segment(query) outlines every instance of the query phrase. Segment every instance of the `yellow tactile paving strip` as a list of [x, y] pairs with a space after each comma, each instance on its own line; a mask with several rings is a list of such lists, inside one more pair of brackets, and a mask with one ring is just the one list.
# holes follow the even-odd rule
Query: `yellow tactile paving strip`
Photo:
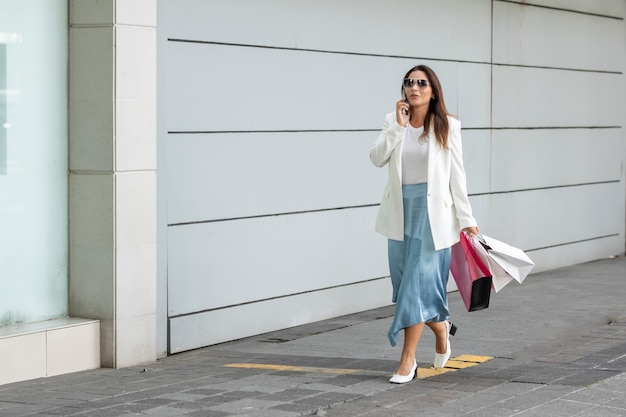
[[360, 372], [362, 370], [352, 369], [330, 368], [295, 366], [268, 364], [239, 363], [238, 363], [234, 363], [223, 365], [226, 367], [236, 368], [253, 369], [273, 370], [280, 371], [292, 371], [297, 372], [318, 373], [341, 374], [352, 374]]
[[433, 376], [474, 366], [492, 359], [493, 357], [464, 354], [450, 359], [444, 368], [418, 368], [417, 373], [417, 379], [424, 379]]
[[[367, 371], [355, 369], [329, 368], [315, 367], [295, 366], [272, 364], [236, 363], [223, 365], [230, 368], [257, 369], [264, 370], [287, 371], [313, 373], [339, 374], [340, 375], [361, 373]], [[417, 379], [422, 379], [474, 366], [492, 359], [493, 357], [464, 354], [450, 359], [446, 364], [445, 368], [436, 369], [431, 367], [427, 368], [417, 368]]]

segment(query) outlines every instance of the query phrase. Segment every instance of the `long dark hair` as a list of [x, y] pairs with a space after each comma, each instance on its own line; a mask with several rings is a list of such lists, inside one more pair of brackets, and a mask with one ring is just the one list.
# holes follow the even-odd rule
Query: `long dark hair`
[[[433, 126], [437, 142], [443, 149], [448, 149], [448, 143], [449, 125], [447, 117], [451, 115], [446, 108], [441, 84], [435, 72], [429, 67], [425, 65], [417, 65], [409, 70], [403, 78], [408, 78], [411, 73], [415, 71], [421, 71], [425, 73], [433, 91], [433, 98], [430, 102], [428, 112], [424, 121], [424, 131], [423, 135], [427, 135], [432, 125]], [[404, 94], [404, 87], [402, 84], [402, 91]]]

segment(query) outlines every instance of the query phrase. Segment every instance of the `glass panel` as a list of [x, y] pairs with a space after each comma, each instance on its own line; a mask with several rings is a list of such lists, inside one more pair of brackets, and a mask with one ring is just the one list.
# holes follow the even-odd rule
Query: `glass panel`
[[67, 158], [67, 46], [68, 40], [67, 17], [67, 1], [31, 0], [0, 0], [0, 326], [67, 316], [68, 304]]
[[8, 128], [6, 116], [6, 88], [7, 90], [6, 81], [6, 45], [0, 42], [0, 175], [6, 175], [6, 162], [7, 158], [6, 149], [6, 129]]

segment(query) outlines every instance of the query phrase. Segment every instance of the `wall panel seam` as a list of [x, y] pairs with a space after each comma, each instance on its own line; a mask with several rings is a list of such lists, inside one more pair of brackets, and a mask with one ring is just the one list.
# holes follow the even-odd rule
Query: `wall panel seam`
[[[345, 210], [378, 207], [380, 203], [340, 207], [307, 210], [287, 212], [271, 213], [247, 216], [232, 217], [228, 218], [210, 219], [169, 223], [166, 227], [173, 227], [190, 226], [204, 224], [235, 221], [275, 217], [316, 213], [324, 212]], [[552, 186], [500, 191], [494, 191], [482, 193], [470, 193], [469, 197], [476, 197], [528, 192], [564, 188], [571, 188], [587, 186], [602, 185], [620, 183], [621, 179], [584, 183], [556, 185]]]
[[[182, 130], [172, 131], [168, 131], [167, 134], [172, 135], [200, 135], [205, 134], [209, 135], [218, 134], [246, 134], [269, 133], [341, 133], [364, 132], [380, 132], [381, 128], [364, 128], [360, 129], [278, 129], [256, 130], [194, 130], [186, 131]], [[491, 127], [463, 127], [461, 131], [492, 130], [565, 130], [598, 129], [621, 129], [623, 126], [613, 125], [605, 126], [527, 126]]]
[[158, 171], [155, 169], [132, 169], [122, 170], [116, 169], [118, 170], [104, 170], [100, 171], [94, 170], [69, 170], [69, 174], [80, 175], [112, 175], [128, 173], [154, 173]]
[[283, 46], [236, 43], [191, 39], [168, 38], [169, 42], [224, 46], [244, 48], [255, 48], [287, 51], [300, 52], [307, 52], [327, 54], [347, 55], [371, 57], [384, 58], [405, 59], [431, 61], [441, 62], [464, 63], [486, 65], [519, 68], [529, 68], [594, 73], [622, 75], [622, 72], [612, 71], [574, 68], [526, 65], [501, 63], [495, 63], [492, 56], [491, 61], [478, 61], [414, 56], [390, 54], [381, 54], [350, 51], [338, 51], [308, 48], [300, 48]]
[[610, 180], [593, 182], [585, 183], [567, 184], [551, 186], [522, 189], [499, 191], [493, 191], [485, 193], [479, 193], [469, 194], [469, 196], [486, 196], [504, 194], [517, 193], [546, 190], [563, 188], [567, 188], [584, 187], [589, 186], [611, 184], [620, 183], [622, 179], [618, 179], [614, 180]]
[[381, 54], [361, 52], [351, 51], [337, 51], [320, 49], [288, 47], [286, 46], [234, 43], [214, 41], [199, 40], [195, 39], [168, 38], [168, 42], [187, 43], [209, 45], [228, 46], [246, 48], [255, 48], [281, 50], [299, 52], [308, 52], [328, 54], [350, 55], [371, 57], [392, 58], [435, 61], [478, 64], [491, 65], [491, 62], [485, 61], [459, 60], [457, 59], [435, 58], [421, 57], [416, 56], [389, 54]]
[[116, 25], [112, 23], [103, 23], [83, 24], [74, 23], [69, 25], [69, 28], [72, 29], [76, 28], [77, 29], [82, 29], [101, 28], [112, 28]]
[[492, 65], [494, 66], [507, 67], [520, 68], [541, 69], [562, 71], [581, 72], [603, 74], [621, 75], [624, 73], [621, 71], [602, 70], [594, 69], [575, 68], [565, 67], [544, 66], [538, 65], [516, 64], [501, 63], [493, 62]]
[[318, 209], [307, 210], [287, 212], [263, 214], [228, 218], [212, 219], [194, 221], [184, 222], [180, 222], [168, 224], [168, 227], [188, 226], [191, 225], [211, 223], [243, 220], [263, 218], [284, 216], [306, 214], [323, 212], [367, 208], [379, 206], [379, 202], [374, 204], [370, 204], [350, 206]]
[[604, 14], [587, 12], [583, 11], [550, 6], [530, 3], [526, 1], [502, 0], [494, 0], [494, 2], [506, 3], [513, 4], [520, 6], [520, 7], [525, 6], [545, 9], [579, 14], [616, 20], [624, 20], [623, 17], [608, 15]]
[[552, 245], [548, 245], [548, 246], [530, 249], [525, 249], [524, 252], [530, 252], [554, 248], [564, 246], [587, 242], [620, 236], [620, 233], [614, 233], [612, 234], [592, 237], [590, 238], [573, 241], [570, 241]]
[[586, 126], [529, 126], [525, 127], [519, 126], [499, 127], [479, 128], [463, 128], [468, 130], [475, 129], [504, 130], [576, 130], [599, 129], [620, 129], [623, 127], [618, 125], [594, 126]]
[[156, 30], [156, 26], [155, 25], [145, 24], [141, 24], [121, 23], [116, 23], [115, 26], [117, 28], [130, 28], [145, 29]]
[[87, 23], [75, 23], [68, 26], [71, 28], [83, 28], [87, 29], [92, 28], [120, 28], [118, 27], [132, 28], [149, 29], [156, 30], [156, 26], [153, 25], [143, 24], [115, 23], [95, 23], [91, 24]]
[[168, 131], [167, 134], [177, 135], [190, 134], [233, 134], [278, 133], [325, 133], [348, 132], [377, 132], [381, 130], [380, 128], [375, 129], [371, 128], [365, 128], [361, 129], [278, 129], [256, 130], [222, 130], [186, 131], [182, 130], [174, 131]]
[[238, 307], [246, 305], [254, 304], [291, 297], [325, 291], [340, 288], [369, 283], [386, 279], [388, 279], [388, 276], [383, 276], [342, 284], [319, 288], [271, 297], [250, 301], [238, 303], [212, 308], [169, 316], [168, 318], [172, 319], [221, 310]]

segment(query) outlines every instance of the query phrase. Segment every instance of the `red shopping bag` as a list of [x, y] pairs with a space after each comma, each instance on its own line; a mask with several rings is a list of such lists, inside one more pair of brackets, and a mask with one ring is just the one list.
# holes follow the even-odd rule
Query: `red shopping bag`
[[468, 312], [484, 309], [488, 309], [492, 285], [492, 276], [487, 261], [487, 254], [485, 249], [473, 239], [461, 231], [459, 242], [452, 246], [451, 251], [451, 257], [450, 270], [452, 274]]

